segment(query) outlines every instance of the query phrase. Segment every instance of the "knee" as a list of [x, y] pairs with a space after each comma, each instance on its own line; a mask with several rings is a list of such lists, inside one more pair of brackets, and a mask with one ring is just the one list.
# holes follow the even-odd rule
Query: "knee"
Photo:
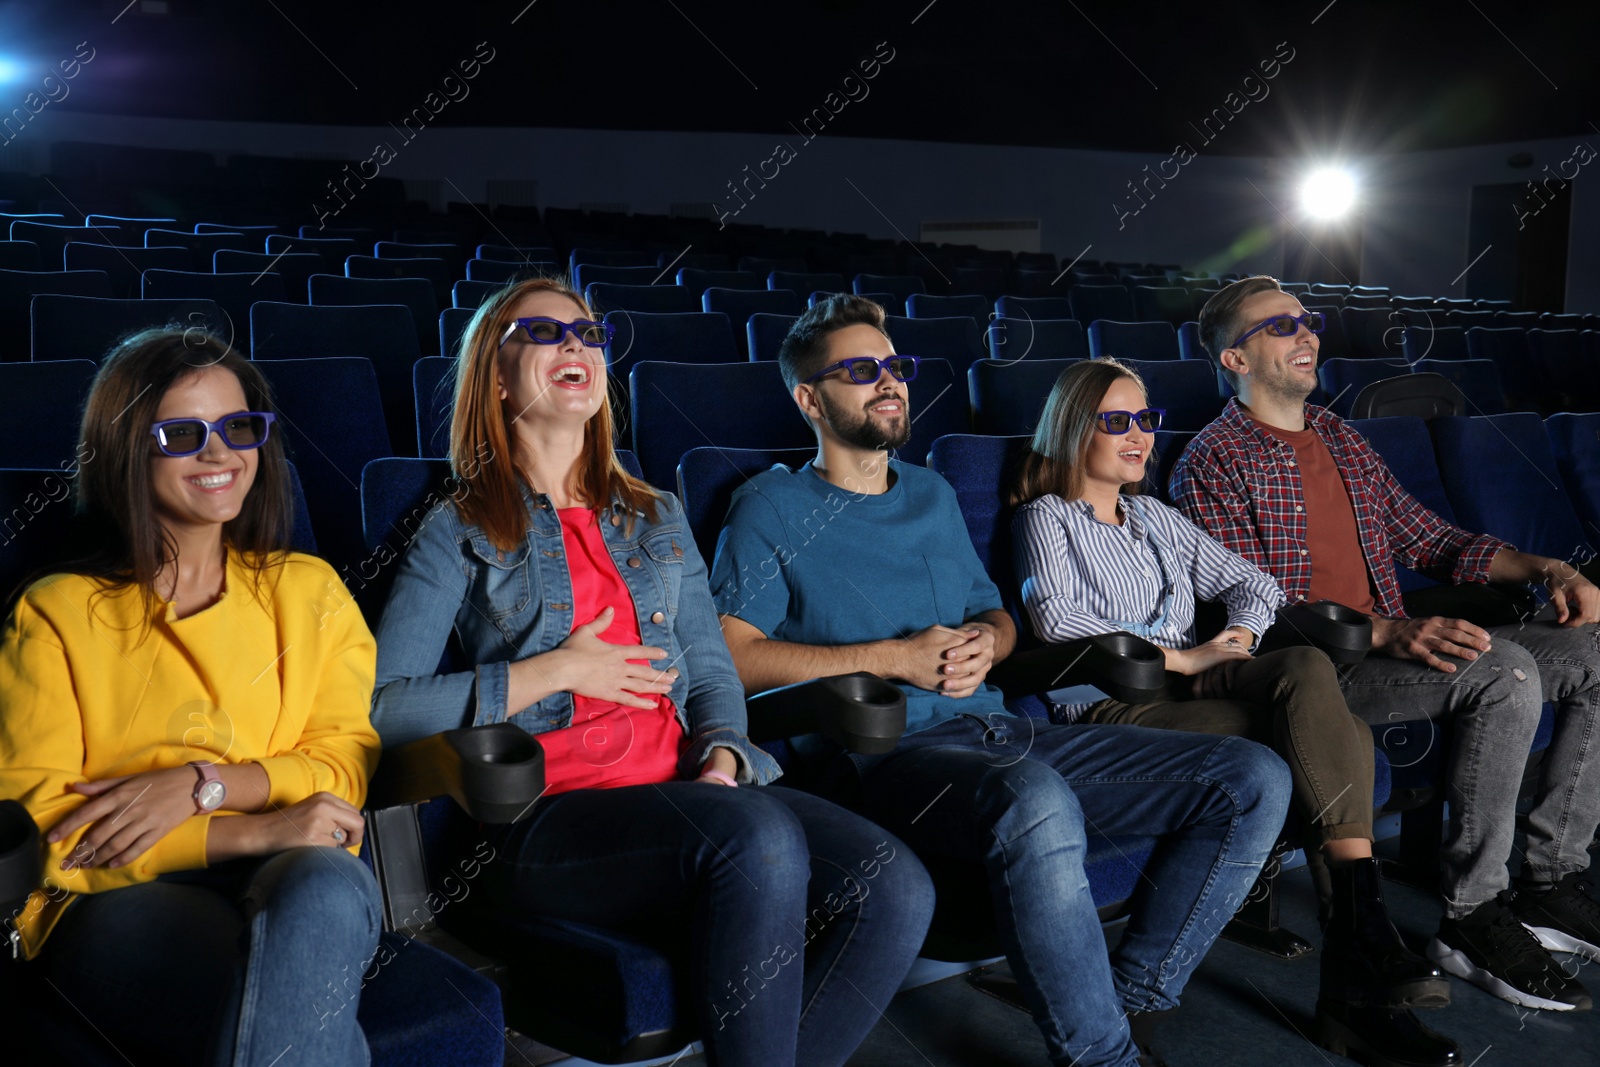
[[1468, 665], [1458, 665], [1457, 674], [1476, 675], [1476, 684], [1486, 697], [1506, 706], [1507, 712], [1537, 723], [1543, 701], [1539, 668], [1533, 654], [1515, 641], [1499, 638], [1493, 642], [1491, 651], [1480, 654], [1479, 659]]
[[987, 822], [995, 836], [1004, 843], [1028, 836], [1048, 835], [1061, 845], [1081, 850], [1087, 846], [1082, 812], [1078, 799], [1059, 773], [1046, 764], [1024, 759], [1006, 766], [994, 768], [981, 779], [974, 802], [977, 813]]
[[340, 941], [346, 938], [364, 945], [375, 941], [381, 926], [381, 896], [373, 874], [363, 862], [341, 849], [304, 847], [281, 852], [265, 864], [245, 899], [261, 909], [270, 911], [275, 922], [314, 922], [321, 940]]
[[1339, 681], [1336, 669], [1326, 653], [1319, 649], [1308, 646], [1298, 646], [1284, 649], [1278, 653], [1285, 681], [1298, 688], [1316, 687], [1334, 693], [1339, 692]]
[[1281, 757], [1265, 746], [1239, 737], [1220, 737], [1212, 758], [1213, 772], [1233, 798], [1242, 815], [1257, 815], [1269, 821], [1281, 822], [1286, 814], [1292, 790], [1292, 781], [1288, 766]]
[[718, 790], [710, 796], [715, 801], [702, 818], [702, 812], [695, 812], [694, 820], [712, 847], [707, 859], [714, 867], [720, 860], [732, 863], [743, 869], [747, 863], [762, 872], [781, 877], [795, 874], [803, 885], [809, 869], [809, 852], [803, 825], [789, 808], [756, 788], [724, 789], [712, 786], [701, 786], [707, 790]]

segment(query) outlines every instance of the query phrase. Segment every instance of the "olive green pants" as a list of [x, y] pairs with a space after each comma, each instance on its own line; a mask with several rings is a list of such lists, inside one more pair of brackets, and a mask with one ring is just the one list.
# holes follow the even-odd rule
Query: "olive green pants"
[[1304, 831], [1308, 853], [1330, 840], [1372, 836], [1374, 757], [1372, 730], [1350, 712], [1342, 695], [1335, 667], [1322, 651], [1296, 646], [1239, 662], [1224, 699], [1190, 699], [1192, 677], [1168, 673], [1166, 699], [1136, 705], [1108, 699], [1088, 708], [1080, 722], [1122, 724], [1247, 737], [1273, 748], [1289, 765], [1293, 787], [1290, 819]]

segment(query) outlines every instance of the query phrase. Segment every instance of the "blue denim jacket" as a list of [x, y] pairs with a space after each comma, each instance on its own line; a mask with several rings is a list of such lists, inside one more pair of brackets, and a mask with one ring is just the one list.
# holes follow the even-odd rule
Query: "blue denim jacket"
[[[451, 500], [429, 511], [401, 563], [377, 632], [378, 656], [372, 720], [387, 746], [459, 727], [505, 721], [510, 662], [555, 649], [573, 629], [572, 586], [559, 519], [546, 496], [524, 490], [531, 524], [522, 544], [512, 551], [498, 551], [481, 528], [464, 523]], [[693, 778], [713, 747], [728, 747], [739, 760], [738, 780], [765, 784], [781, 774], [774, 760], [748, 740], [743, 691], [710, 596], [706, 569], [675, 496], [663, 493], [655, 523], [636, 513], [630, 527], [624, 506], [614, 500], [600, 515], [601, 532], [634, 603], [642, 643], [668, 649], [669, 657], [654, 666], [680, 670], [669, 696], [691, 742], [680, 762], [680, 774]], [[559, 691], [508, 718], [533, 735], [572, 724], [573, 694]], [[453, 628], [472, 668], [456, 673], [435, 673]]]

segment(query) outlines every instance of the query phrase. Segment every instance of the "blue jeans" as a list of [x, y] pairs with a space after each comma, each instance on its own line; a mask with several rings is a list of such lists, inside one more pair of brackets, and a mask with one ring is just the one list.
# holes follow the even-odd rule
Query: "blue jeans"
[[733, 788], [679, 780], [662, 784], [578, 790], [541, 801], [527, 821], [496, 831], [490, 839], [504, 859], [484, 866], [487, 894], [465, 898], [463, 908], [477, 901], [616, 930], [660, 948], [688, 954], [693, 1003], [708, 1062], [715, 1067], [826, 1067], [843, 1063], [877, 1021], [919, 951], [933, 908], [933, 890], [926, 872], [911, 851], [883, 829], [824, 800], [781, 786]]
[[[1066, 725], [993, 714], [988, 722], [966, 714], [907, 737], [886, 757], [852, 757], [857, 779], [834, 779], [841, 788], [858, 789], [862, 811], [923, 854], [981, 861], [987, 868], [1001, 942], [1055, 1064], [1131, 1066], [1138, 1061], [1125, 1012], [1171, 1009], [1193, 970], [1249, 891], [1282, 828], [1291, 790], [1286, 764], [1267, 748], [1241, 738], [1192, 735], [1130, 726]], [[1088, 835], [1164, 835], [1135, 892], [1129, 923], [1109, 960], [1083, 864]]]
[[[355, 1067], [369, 1063], [367, 1044], [355, 1017], [361, 974], [375, 956], [381, 921], [379, 891], [370, 870], [359, 860], [340, 849], [303, 846], [267, 857], [236, 860], [207, 869], [164, 875], [152, 882], [85, 896], [67, 910], [35, 963], [70, 1005], [118, 1047], [171, 1063], [247, 1067]], [[329, 990], [347, 991], [330, 1002]]]

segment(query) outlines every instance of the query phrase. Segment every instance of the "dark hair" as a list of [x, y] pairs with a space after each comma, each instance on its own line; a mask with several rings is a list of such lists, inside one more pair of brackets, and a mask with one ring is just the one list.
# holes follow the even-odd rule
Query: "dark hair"
[[[1095, 430], [1094, 418], [1110, 387], [1121, 378], [1133, 381], [1148, 396], [1144, 382], [1134, 369], [1111, 357], [1075, 362], [1060, 374], [1047, 399], [1028, 451], [1023, 454], [1007, 503], [1015, 507], [1051, 493], [1069, 501], [1080, 498], [1083, 490], [1086, 449]], [[1142, 491], [1142, 483], [1128, 483], [1122, 491], [1134, 495]], [[1155, 456], [1152, 448], [1149, 459], [1153, 463]]]
[[[215, 365], [235, 375], [243, 389], [248, 410], [275, 412], [268, 383], [257, 367], [222, 341], [198, 330], [167, 329], [144, 330], [118, 343], [104, 359], [92, 383], [81, 426], [76, 483], [76, 527], [68, 561], [53, 569], [99, 578], [109, 587], [137, 589], [144, 599], [147, 621], [153, 618], [159, 600], [154, 583], [163, 566], [177, 558], [177, 547], [156, 518], [151, 486], [152, 439], [149, 432], [165, 393], [182, 379]], [[223, 525], [223, 544], [238, 553], [254, 571], [258, 590], [265, 571], [289, 550], [293, 517], [287, 465], [279, 424], [258, 451], [257, 473], [237, 517]]]
[[1221, 353], [1230, 346], [1242, 330], [1239, 312], [1242, 304], [1250, 297], [1258, 293], [1282, 288], [1278, 280], [1268, 275], [1253, 275], [1230, 284], [1207, 300], [1199, 315], [1200, 336], [1202, 344], [1227, 381], [1237, 390], [1239, 386], [1238, 375], [1222, 366], [1220, 361]]
[[832, 295], [807, 310], [790, 329], [780, 346], [778, 360], [786, 387], [790, 390], [822, 368], [827, 357], [828, 337], [833, 333], [853, 325], [870, 325], [886, 336], [884, 308], [873, 301], [859, 296], [841, 293]]
[[[502, 338], [514, 319], [514, 307], [527, 295], [548, 291], [574, 301], [587, 319], [594, 315], [586, 300], [561, 278], [541, 277], [512, 282], [485, 299], [463, 334], [457, 356], [454, 410], [450, 435], [450, 455], [453, 474], [469, 487], [457, 500], [457, 508], [464, 521], [479, 526], [498, 549], [510, 550], [523, 541], [528, 527], [528, 516], [521, 492], [522, 477], [513, 460], [509, 432], [496, 387], [496, 366]], [[642, 512], [654, 523], [659, 496], [651, 486], [627, 473], [618, 462], [613, 443], [613, 420], [610, 404], [609, 375], [605, 375], [606, 394], [600, 407], [584, 426], [584, 449], [574, 469], [571, 490], [591, 507], [602, 507], [615, 497], [628, 508], [630, 522], [634, 512]]]

